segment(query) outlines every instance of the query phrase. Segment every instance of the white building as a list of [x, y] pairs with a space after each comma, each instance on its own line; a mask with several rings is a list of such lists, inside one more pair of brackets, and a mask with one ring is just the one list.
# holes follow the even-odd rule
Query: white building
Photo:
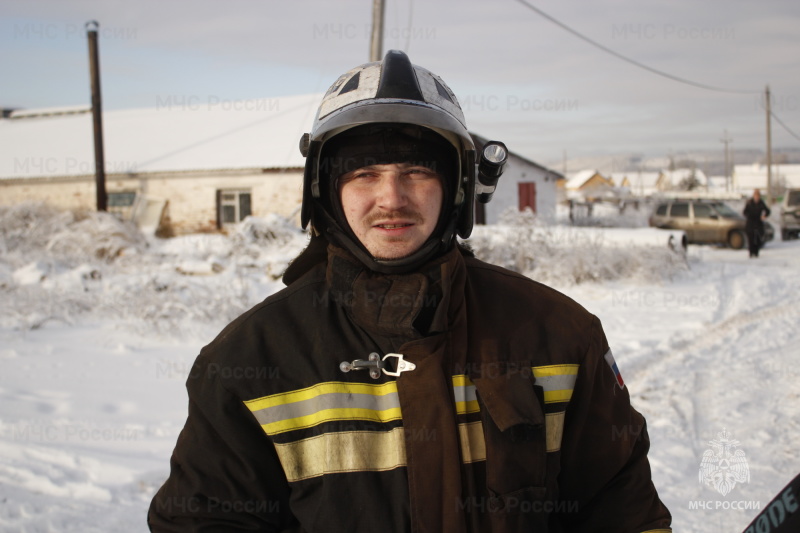
[[[733, 171], [733, 183], [734, 189], [742, 194], [749, 196], [754, 189], [760, 189], [762, 193], [765, 193], [767, 186], [767, 166], [756, 163], [749, 165], [735, 165]], [[775, 164], [771, 166], [771, 176], [773, 191], [778, 193], [787, 188], [800, 188], [800, 165], [796, 164], [782, 165]]]
[[[497, 188], [489, 204], [476, 203], [475, 223], [490, 224], [497, 223], [501, 215], [509, 209], [521, 210], [529, 208], [540, 217], [547, 220], [553, 220], [556, 214], [557, 194], [557, 181], [563, 177], [556, 172], [518, 155], [511, 151], [502, 176], [498, 182]], [[478, 153], [488, 140], [476, 134], [472, 134]]]
[[[109, 210], [127, 214], [132, 210], [148, 219], [144, 225], [160, 226], [166, 234], [217, 230], [250, 214], [261, 215], [272, 212], [292, 216], [300, 203], [304, 159], [299, 152], [298, 139], [312, 121], [321, 97], [317, 94], [282, 98], [219, 102], [202, 102], [189, 99], [167, 101], [155, 108], [107, 111], [103, 113], [105, 165]], [[41, 201], [66, 209], [95, 209], [96, 195], [92, 116], [89, 109], [72, 109], [16, 111], [0, 121], [0, 203], [7, 205], [28, 201]]]
[[[311, 125], [322, 95], [307, 95], [290, 97], [220, 102], [204, 102], [190, 99], [165, 101], [155, 108], [108, 111], [103, 112], [106, 182], [109, 210], [135, 218], [143, 227], [160, 227], [163, 234], [216, 231], [249, 215], [262, 216], [272, 212], [299, 220], [304, 160], [299, 149], [299, 138]], [[26, 201], [43, 201], [64, 209], [96, 209], [96, 193], [92, 117], [88, 107], [17, 111], [0, 120], [0, 204], [11, 205]], [[554, 216], [556, 173], [512, 153], [492, 202], [485, 207], [481, 221], [496, 222], [503, 209], [520, 205], [519, 191], [525, 189], [525, 203], [544, 216]], [[479, 135], [474, 136], [478, 143], [486, 142]]]

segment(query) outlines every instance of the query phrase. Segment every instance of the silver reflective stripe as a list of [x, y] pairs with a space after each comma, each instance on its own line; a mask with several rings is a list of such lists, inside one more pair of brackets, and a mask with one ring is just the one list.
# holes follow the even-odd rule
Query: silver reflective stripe
[[479, 412], [480, 410], [477, 400], [476, 387], [466, 375], [457, 375], [452, 377], [453, 388], [456, 411], [457, 414], [461, 415], [471, 413]]
[[578, 374], [566, 375], [559, 375], [536, 377], [535, 384], [541, 386], [545, 391], [568, 390], [574, 389], [575, 382]]
[[[319, 109], [318, 119], [321, 119], [331, 113], [347, 105], [357, 101], [374, 98], [377, 92], [380, 78], [381, 68], [380, 63], [374, 63], [364, 68], [358, 67], [351, 70], [340, 77], [331, 88], [333, 91], [325, 95]], [[360, 71], [360, 76], [358, 88], [340, 95], [339, 92], [349, 80]]]
[[454, 386], [454, 396], [456, 402], [464, 402], [473, 401], [477, 400], [476, 389], [475, 385], [471, 384], [461, 386], [457, 385]]
[[323, 394], [304, 400], [286, 404], [272, 406], [252, 412], [260, 424], [264, 425], [315, 414], [323, 410], [336, 409], [367, 409], [375, 411], [382, 411], [400, 407], [398, 392], [394, 392], [381, 395], [351, 393], [333, 393]]

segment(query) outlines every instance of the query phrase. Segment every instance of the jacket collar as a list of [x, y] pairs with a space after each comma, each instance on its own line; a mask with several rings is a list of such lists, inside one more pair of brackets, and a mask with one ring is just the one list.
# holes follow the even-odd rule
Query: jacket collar
[[356, 323], [365, 329], [381, 335], [411, 339], [418, 338], [431, 333], [447, 331], [449, 323], [449, 309], [454, 291], [463, 298], [463, 278], [461, 287], [453, 287], [454, 271], [465, 268], [459, 249], [455, 247], [449, 252], [425, 265], [415, 272], [401, 274], [383, 274], [369, 270], [348, 251], [331, 244], [328, 248], [328, 259], [326, 278], [331, 298], [339, 305], [345, 308]]

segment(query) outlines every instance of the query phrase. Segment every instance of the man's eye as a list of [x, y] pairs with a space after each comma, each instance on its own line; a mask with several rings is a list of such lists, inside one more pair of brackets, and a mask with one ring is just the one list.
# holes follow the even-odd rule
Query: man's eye
[[412, 168], [405, 171], [405, 174], [417, 177], [424, 177], [435, 176], [436, 174], [435, 172], [429, 169], [425, 168]]

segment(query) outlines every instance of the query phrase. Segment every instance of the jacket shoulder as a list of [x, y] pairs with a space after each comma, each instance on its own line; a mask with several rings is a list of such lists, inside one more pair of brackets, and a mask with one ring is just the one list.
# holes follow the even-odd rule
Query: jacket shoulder
[[581, 305], [557, 290], [513, 271], [472, 258], [467, 258], [467, 313], [472, 329], [485, 332], [508, 348], [509, 353], [533, 360], [536, 366], [564, 364], [581, 364], [590, 352], [607, 350], [606, 343], [599, 320]]
[[209, 356], [213, 353], [223, 351], [230, 354], [232, 348], [242, 344], [253, 346], [257, 343], [257, 339], [267, 332], [285, 331], [283, 327], [308, 312], [315, 303], [321, 304], [324, 297], [325, 273], [324, 265], [318, 265], [281, 290], [271, 295], [242, 314], [231, 322], [218, 334], [216, 338], [203, 349], [201, 356]]
[[564, 313], [579, 315], [589, 320], [595, 317], [581, 305], [563, 293], [549, 286], [521, 274], [499, 266], [485, 262], [473, 257], [464, 257], [471, 283], [479, 289], [478, 293], [484, 293], [486, 298], [540, 308], [548, 308], [550, 312], [558, 310]]

